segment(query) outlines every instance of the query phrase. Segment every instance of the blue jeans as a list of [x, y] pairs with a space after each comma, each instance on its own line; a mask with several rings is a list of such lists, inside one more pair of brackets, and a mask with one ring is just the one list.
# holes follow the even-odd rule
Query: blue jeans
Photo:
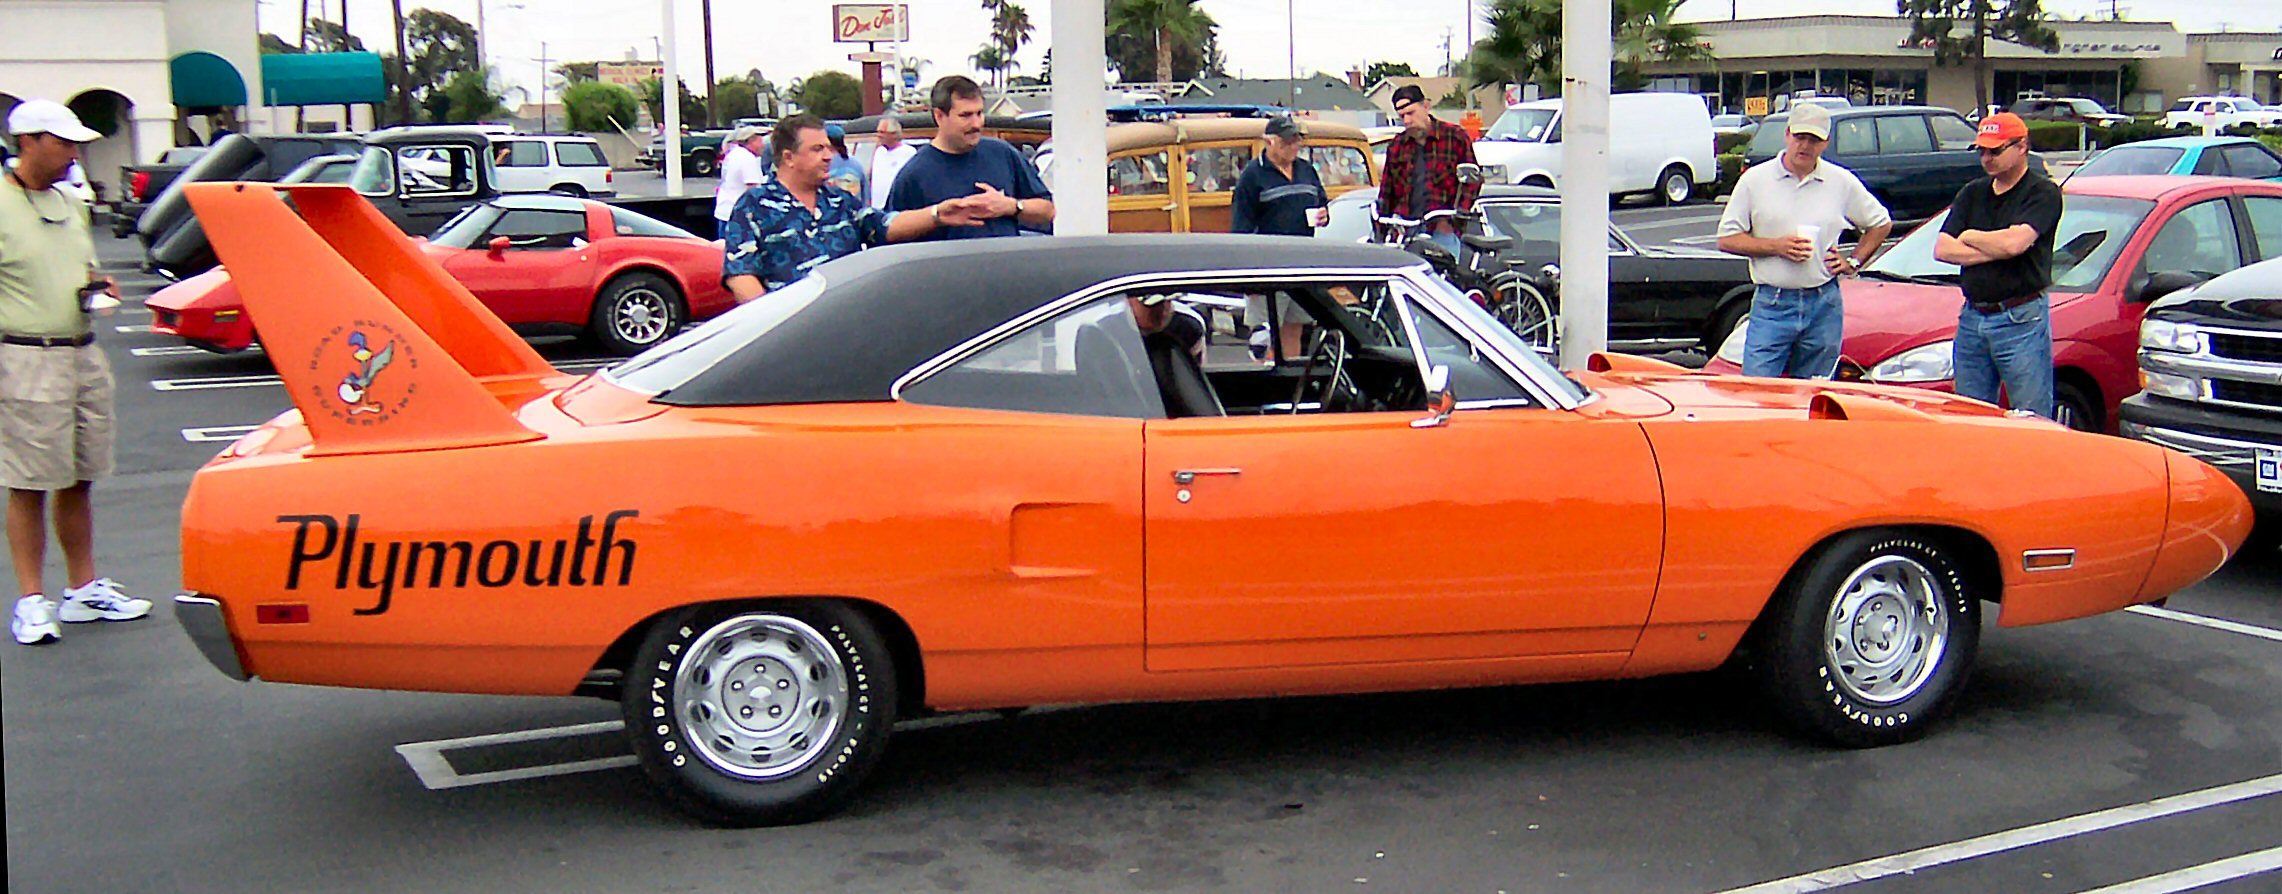
[[1961, 310], [1953, 351], [1954, 387], [1959, 395], [1997, 404], [2001, 383], [2010, 408], [2030, 411], [2047, 419], [2054, 419], [2054, 377], [2048, 297], [2040, 296], [2015, 308], [1986, 314], [1967, 303]]
[[1744, 375], [1762, 377], [1831, 378], [1835, 374], [1840, 355], [1844, 319], [1838, 282], [1834, 279], [1816, 288], [1790, 289], [1757, 285], [1750, 310], [1743, 364]]

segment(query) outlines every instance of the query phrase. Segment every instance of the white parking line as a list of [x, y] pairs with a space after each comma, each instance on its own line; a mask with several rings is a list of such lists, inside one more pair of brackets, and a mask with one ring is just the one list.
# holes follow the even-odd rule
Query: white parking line
[[223, 442], [235, 441], [260, 426], [256, 425], [236, 425], [195, 428], [185, 428], [180, 430], [182, 436], [185, 441], [196, 443]]
[[143, 325], [119, 325], [114, 327], [117, 332], [126, 334], [143, 333], [149, 333], [153, 331], [152, 326], [145, 324]]
[[2126, 611], [2138, 614], [2200, 626], [2212, 629], [2251, 636], [2282, 643], [2282, 631], [2216, 618], [2143, 605], [2127, 607]]
[[1732, 894], [1806, 894], [1916, 871], [2170, 816], [2282, 793], [2282, 773], [2231, 784], [2089, 813], [1845, 865], [1721, 892]]
[[2082, 894], [2173, 894], [2250, 876], [2282, 869], [2282, 847], [2276, 847], [2089, 891]]
[[406, 761], [427, 789], [436, 790], [602, 770], [636, 765], [638, 759], [630, 755], [470, 774], [459, 774], [443, 755], [442, 751], [486, 745], [508, 744], [614, 731], [624, 728], [621, 720], [397, 745], [395, 749]]
[[[138, 347], [130, 349], [130, 355], [138, 357], [182, 356], [185, 355], [202, 355], [215, 353], [193, 345], [169, 345], [152, 347]], [[252, 345], [237, 353], [242, 356], [258, 355], [263, 353], [260, 345]]]
[[151, 380], [152, 389], [164, 392], [276, 386], [282, 384], [277, 375], [245, 375]]

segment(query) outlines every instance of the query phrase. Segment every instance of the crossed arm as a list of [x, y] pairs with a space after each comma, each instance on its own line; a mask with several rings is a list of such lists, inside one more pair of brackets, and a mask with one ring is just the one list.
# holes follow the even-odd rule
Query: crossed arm
[[1937, 260], [1962, 266], [1969, 266], [2018, 257], [2034, 245], [2038, 234], [2032, 225], [2022, 222], [2000, 230], [1966, 230], [1953, 236], [1945, 232], [1938, 235], [1934, 253]]

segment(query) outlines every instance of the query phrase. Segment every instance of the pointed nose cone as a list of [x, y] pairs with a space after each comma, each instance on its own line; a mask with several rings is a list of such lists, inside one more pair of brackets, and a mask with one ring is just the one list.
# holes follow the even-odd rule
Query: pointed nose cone
[[2251, 530], [2254, 516], [2246, 496], [2234, 482], [2210, 465], [2176, 451], [2168, 451], [2170, 505], [2164, 542], [2140, 594], [2145, 600], [2166, 597], [2207, 577], [2234, 555]]

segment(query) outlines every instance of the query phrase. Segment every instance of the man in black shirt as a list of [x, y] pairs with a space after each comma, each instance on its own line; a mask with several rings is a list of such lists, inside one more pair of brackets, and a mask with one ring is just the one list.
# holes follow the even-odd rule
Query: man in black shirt
[[1267, 122], [1264, 152], [1244, 169], [1237, 181], [1232, 199], [1231, 232], [1311, 237], [1328, 199], [1312, 164], [1301, 157], [1302, 129], [1290, 116], [1278, 116]]
[[2054, 419], [2052, 344], [2048, 300], [2055, 235], [2063, 204], [2062, 189], [2041, 173], [2028, 169], [2027, 126], [2017, 115], [2002, 113], [1983, 119], [1976, 142], [1987, 177], [1974, 180], [1958, 193], [1935, 244], [1936, 259], [1962, 266], [1961, 283], [1965, 298], [1953, 346], [1954, 388], [1959, 395], [1996, 403], [2000, 382], [2010, 407]]

